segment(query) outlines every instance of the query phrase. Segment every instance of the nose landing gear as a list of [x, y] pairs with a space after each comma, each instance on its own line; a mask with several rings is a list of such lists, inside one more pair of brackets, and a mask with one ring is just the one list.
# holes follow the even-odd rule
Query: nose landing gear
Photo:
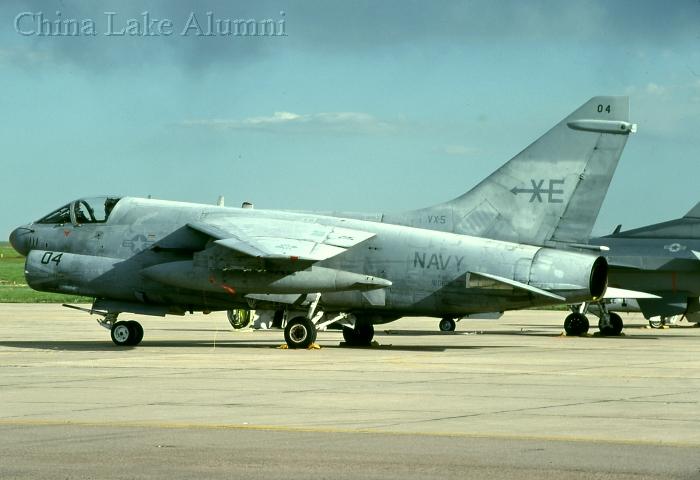
[[140, 323], [133, 321], [118, 321], [117, 318], [121, 312], [111, 312], [94, 309], [89, 309], [77, 306], [66, 304], [62, 306], [69, 308], [85, 312], [94, 315], [100, 315], [104, 318], [97, 319], [98, 324], [104, 328], [110, 330], [110, 335], [114, 344], [118, 346], [136, 346], [142, 341], [144, 334], [144, 330]]
[[120, 346], [135, 346], [139, 344], [143, 338], [144, 332], [143, 328], [137, 321], [118, 321], [111, 326], [111, 338], [114, 344]]

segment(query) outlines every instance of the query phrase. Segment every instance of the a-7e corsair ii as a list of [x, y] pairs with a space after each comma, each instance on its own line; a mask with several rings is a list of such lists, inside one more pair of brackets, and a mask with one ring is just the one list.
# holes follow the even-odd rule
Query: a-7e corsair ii
[[[492, 228], [505, 228], [512, 239], [507, 241], [378, 222], [306, 213], [246, 209], [126, 197], [107, 197], [76, 200], [27, 225], [17, 228], [9, 239], [16, 250], [27, 256], [25, 273], [29, 286], [38, 290], [78, 294], [96, 298], [90, 312], [101, 315], [116, 345], [139, 344], [144, 333], [138, 322], [117, 320], [121, 313], [160, 315], [250, 308], [270, 312], [284, 310], [287, 318], [284, 336], [290, 348], [306, 347], [315, 341], [317, 329], [335, 322], [342, 324], [344, 337], [350, 345], [369, 345], [375, 325], [411, 315], [454, 319], [473, 313], [496, 312], [527, 307], [590, 301], [601, 298], [606, 290], [607, 262], [596, 253], [565, 251], [516, 241], [543, 230], [577, 231], [576, 218], [587, 210], [572, 204], [571, 184], [582, 184], [579, 156], [589, 157], [599, 150], [617, 159], [624, 144], [604, 140], [608, 137], [624, 139], [633, 126], [625, 120], [605, 120], [594, 114], [613, 108], [605, 96], [588, 101], [563, 133], [557, 127], [524, 151], [533, 153], [514, 159], [481, 183], [491, 192], [486, 204], [480, 203], [466, 220]], [[535, 181], [528, 195], [517, 190], [529, 187], [531, 179], [548, 174], [552, 164], [571, 164], [574, 173], [559, 173], [548, 182]], [[600, 140], [583, 145], [575, 141], [577, 134], [591, 134]], [[565, 211], [555, 215], [543, 206], [555, 204]], [[542, 141], [554, 132], [556, 142]]]

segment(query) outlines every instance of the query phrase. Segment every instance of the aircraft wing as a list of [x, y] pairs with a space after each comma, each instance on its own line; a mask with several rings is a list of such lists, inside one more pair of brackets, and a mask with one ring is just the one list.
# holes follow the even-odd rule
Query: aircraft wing
[[258, 217], [254, 218], [227, 217], [208, 219], [204, 221], [188, 223], [188, 227], [205, 234], [215, 239], [214, 243], [237, 253], [264, 260], [284, 260], [312, 263], [327, 259], [337, 255], [374, 236], [374, 233], [312, 223]]

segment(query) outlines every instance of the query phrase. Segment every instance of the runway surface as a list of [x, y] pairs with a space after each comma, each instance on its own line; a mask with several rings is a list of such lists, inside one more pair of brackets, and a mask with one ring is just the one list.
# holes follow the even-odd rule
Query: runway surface
[[356, 349], [341, 347], [342, 335], [337, 330], [318, 333], [319, 350], [281, 350], [282, 331], [232, 331], [223, 313], [162, 318], [130, 316], [145, 326], [144, 342], [136, 348], [117, 348], [107, 332], [86, 314], [53, 305], [0, 305], [0, 478], [308, 478], [599, 478], [622, 479], [657, 478], [700, 478], [700, 330], [685, 323], [665, 330], [645, 329], [642, 317], [625, 315], [625, 336], [617, 338], [585, 337], [573, 338], [561, 336], [564, 312], [529, 311], [509, 313], [499, 320], [459, 322], [455, 333], [438, 333], [436, 319], [405, 319], [377, 328], [374, 348]]

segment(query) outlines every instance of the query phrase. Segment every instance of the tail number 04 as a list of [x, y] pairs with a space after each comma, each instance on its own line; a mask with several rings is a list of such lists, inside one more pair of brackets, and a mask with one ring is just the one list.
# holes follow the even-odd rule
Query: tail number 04
[[57, 266], [60, 262], [62, 257], [62, 253], [48, 252], [48, 251], [43, 254], [43, 255], [41, 259], [41, 264], [43, 264], [47, 265], [52, 262], [56, 264]]
[[600, 113], [604, 112], [610, 113], [611, 111], [611, 106], [609, 105], [603, 106], [605, 105], [599, 104], [597, 106], [597, 112]]

